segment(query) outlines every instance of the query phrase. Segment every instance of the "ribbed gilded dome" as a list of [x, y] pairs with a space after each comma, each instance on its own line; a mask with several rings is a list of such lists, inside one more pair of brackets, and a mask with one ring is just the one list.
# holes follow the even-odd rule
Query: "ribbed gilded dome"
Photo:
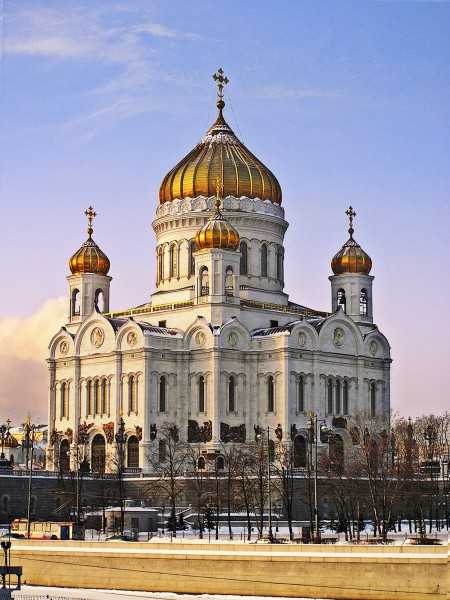
[[335, 275], [350, 273], [359, 274], [369, 274], [372, 267], [372, 261], [370, 257], [359, 245], [353, 238], [354, 230], [352, 226], [352, 221], [356, 214], [350, 206], [346, 213], [349, 217], [350, 225], [349, 230], [350, 238], [342, 247], [340, 251], [334, 256], [331, 262], [331, 267]]
[[238, 233], [234, 228], [223, 216], [219, 209], [221, 201], [217, 199], [215, 203], [216, 207], [216, 211], [209, 221], [198, 231], [195, 237], [196, 246], [198, 251], [213, 249], [222, 249], [236, 251], [239, 247], [240, 238]]
[[222, 111], [225, 105], [222, 96], [223, 83], [228, 83], [228, 79], [222, 77], [223, 71], [219, 68], [219, 76], [213, 76], [219, 83], [219, 100], [216, 104], [219, 110], [217, 119], [197, 146], [166, 175], [161, 184], [159, 194], [159, 203], [163, 204], [168, 201], [189, 197], [194, 198], [198, 196], [210, 197], [215, 195], [215, 181], [219, 178], [223, 184], [223, 196], [258, 198], [262, 200], [268, 200], [281, 205], [282, 195], [280, 186], [274, 174], [250, 152], [239, 140], [223, 118]]
[[89, 237], [79, 250], [69, 259], [69, 267], [73, 275], [77, 275], [85, 273], [94, 273], [106, 276], [110, 268], [110, 262], [107, 256], [100, 249], [91, 236], [93, 232], [92, 225], [92, 219], [97, 215], [90, 206], [85, 213], [88, 217], [88, 221], [89, 225], [87, 230]]

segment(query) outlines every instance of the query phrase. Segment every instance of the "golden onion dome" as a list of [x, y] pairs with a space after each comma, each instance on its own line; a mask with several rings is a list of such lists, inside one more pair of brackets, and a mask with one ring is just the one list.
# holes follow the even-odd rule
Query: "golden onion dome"
[[350, 206], [346, 213], [349, 218], [350, 225], [349, 230], [350, 238], [342, 247], [340, 251], [334, 256], [331, 262], [331, 267], [335, 275], [347, 274], [347, 273], [368, 275], [372, 267], [372, 261], [370, 257], [353, 238], [354, 230], [352, 226], [352, 222], [356, 214]]
[[222, 214], [219, 209], [221, 203], [218, 197], [215, 202], [216, 212], [196, 234], [195, 239], [197, 250], [200, 251], [211, 249], [221, 249], [235, 251], [239, 248], [240, 237], [238, 233], [231, 224], [229, 224]]
[[85, 273], [93, 273], [103, 275], [107, 275], [110, 268], [110, 262], [107, 256], [100, 249], [91, 236], [93, 232], [92, 221], [96, 215], [91, 206], [85, 213], [88, 217], [88, 238], [78, 251], [69, 259], [69, 267], [73, 275], [77, 275]]
[[281, 205], [282, 194], [279, 182], [270, 170], [243, 145], [223, 118], [222, 112], [225, 105], [222, 92], [223, 86], [229, 80], [223, 77], [223, 72], [220, 68], [217, 74], [213, 76], [218, 83], [217, 119], [197, 146], [188, 154], [166, 175], [161, 184], [159, 194], [159, 204], [187, 197], [194, 198], [198, 196], [210, 197], [215, 195], [215, 182], [219, 177], [223, 184], [223, 196], [258, 198], [262, 200], [268, 200]]

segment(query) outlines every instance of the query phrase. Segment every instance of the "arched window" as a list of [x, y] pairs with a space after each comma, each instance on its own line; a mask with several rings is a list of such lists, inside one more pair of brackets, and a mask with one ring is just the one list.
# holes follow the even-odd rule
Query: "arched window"
[[161, 245], [157, 250], [157, 278], [158, 282], [162, 281], [164, 277], [164, 257], [163, 248]]
[[205, 380], [203, 376], [200, 376], [198, 382], [198, 412], [200, 413], [204, 413], [205, 411]]
[[342, 305], [343, 307], [344, 312], [346, 312], [346, 299], [345, 290], [343, 289], [339, 289], [337, 293], [337, 303], [338, 305]]
[[283, 261], [284, 255], [284, 251], [282, 246], [278, 246], [277, 249], [277, 260], [276, 264], [277, 270], [277, 279], [282, 282], [283, 282], [284, 278], [284, 259]]
[[305, 385], [304, 378], [303, 376], [299, 376], [298, 383], [298, 412], [304, 412], [305, 410], [304, 395], [304, 391]]
[[202, 456], [200, 456], [197, 461], [197, 469], [200, 470], [204, 470], [206, 467], [206, 461], [204, 457]]
[[132, 435], [128, 440], [127, 449], [127, 466], [131, 468], [139, 468], [139, 442], [136, 436]]
[[306, 437], [299, 435], [297, 435], [294, 440], [294, 468], [307, 468], [307, 452]]
[[194, 253], [197, 252], [197, 247], [195, 241], [191, 241], [189, 245], [189, 259], [188, 268], [189, 268], [188, 275], [192, 277], [195, 273], [195, 264]]
[[340, 380], [336, 380], [336, 394], [335, 405], [336, 409], [335, 410], [335, 414], [337, 415], [341, 414], [341, 384]]
[[90, 415], [94, 415], [94, 381], [90, 380], [92, 381], [88, 381], [87, 386], [87, 413]]
[[240, 245], [239, 249], [241, 254], [240, 261], [240, 274], [243, 275], [247, 275], [248, 273], [248, 248], [246, 242], [241, 242]]
[[129, 412], [137, 413], [137, 379], [135, 375], [130, 375], [128, 383], [129, 410]]
[[209, 274], [208, 269], [205, 267], [203, 267], [200, 276], [200, 288], [201, 286], [200, 295], [203, 296], [208, 296], [209, 294]]
[[376, 415], [376, 385], [374, 382], [370, 384], [370, 411], [371, 417], [375, 417]]
[[226, 269], [225, 284], [225, 294], [228, 296], [233, 296], [234, 294], [233, 270], [231, 267], [227, 267]]
[[327, 413], [332, 415], [333, 411], [333, 384], [331, 379], [329, 379], [327, 383]]
[[66, 473], [70, 471], [70, 446], [68, 440], [64, 439], [60, 444], [59, 455], [59, 467], [61, 473]]
[[74, 289], [72, 292], [71, 307], [71, 311], [73, 316], [79, 316], [80, 314], [80, 292], [78, 289]]
[[95, 414], [97, 415], [101, 415], [102, 407], [102, 396], [101, 392], [102, 392], [101, 382], [102, 381], [98, 380], [95, 383]]
[[368, 315], [367, 304], [367, 293], [366, 289], [362, 289], [360, 293], [360, 315], [362, 316], [366, 316]]
[[92, 443], [91, 456], [91, 464], [93, 473], [103, 473], [105, 468], [105, 458], [106, 454], [105, 445], [105, 439], [101, 434], [97, 434], [93, 439]]
[[267, 245], [263, 244], [261, 248], [261, 276], [266, 277], [267, 277], [268, 271], [268, 252]]
[[216, 459], [216, 469], [219, 470], [224, 470], [225, 466], [225, 461], [223, 456], [218, 456]]
[[69, 388], [67, 383], [62, 381], [61, 386], [61, 416], [67, 418], [69, 417]]
[[166, 440], [160, 440], [158, 449], [159, 451], [159, 462], [163, 463], [166, 459]]
[[343, 386], [343, 414], [346, 415], [348, 414], [348, 381], [344, 379]]
[[166, 412], [166, 378], [163, 376], [161, 376], [159, 384], [159, 412], [163, 413]]
[[178, 250], [175, 244], [170, 245], [169, 256], [170, 259], [169, 264], [169, 275], [172, 279], [172, 277], [177, 277], [178, 265]]
[[228, 384], [228, 411], [231, 412], [235, 412], [236, 407], [235, 406], [235, 378], [232, 376], [230, 376]]
[[274, 380], [273, 376], [269, 376], [267, 382], [267, 401], [268, 411], [269, 413], [274, 412], [275, 408], [274, 386]]
[[101, 388], [102, 410], [102, 415], [109, 414], [109, 385], [107, 380], [106, 379], [102, 379], [101, 384]]
[[102, 312], [103, 312], [104, 308], [104, 295], [102, 290], [101, 289], [97, 289], [95, 293], [94, 300], [94, 304], [96, 308]]

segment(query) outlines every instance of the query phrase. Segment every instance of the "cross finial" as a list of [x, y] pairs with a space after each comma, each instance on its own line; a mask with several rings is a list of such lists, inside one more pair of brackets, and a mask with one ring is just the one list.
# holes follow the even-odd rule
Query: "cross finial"
[[349, 229], [348, 231], [351, 237], [354, 231], [352, 224], [353, 220], [353, 219], [356, 215], [351, 205], [347, 211], [346, 212], [347, 217], [348, 215], [349, 221]]
[[225, 76], [224, 78], [222, 68], [219, 68], [217, 72], [213, 75], [213, 79], [217, 82], [217, 88], [218, 100], [216, 104], [220, 111], [224, 108], [225, 104], [223, 100], [223, 88], [230, 80]]
[[85, 212], [85, 214], [88, 218], [88, 229], [87, 231], [90, 237], [93, 232], [92, 225], [93, 218], [94, 219], [97, 215], [93, 209], [91, 205]]

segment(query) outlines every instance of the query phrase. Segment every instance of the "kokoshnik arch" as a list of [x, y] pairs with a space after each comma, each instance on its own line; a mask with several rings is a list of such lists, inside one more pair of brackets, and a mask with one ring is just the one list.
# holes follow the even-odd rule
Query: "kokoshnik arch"
[[331, 313], [320, 312], [291, 301], [284, 289], [284, 236], [288, 226], [282, 205], [282, 191], [274, 174], [240, 142], [224, 119], [223, 86], [229, 82], [221, 69], [214, 76], [218, 86], [217, 119], [194, 149], [167, 174], [161, 183], [153, 228], [156, 235], [157, 288], [149, 302], [132, 309], [110, 312], [110, 262], [92, 238], [94, 211], [88, 208], [88, 239], [69, 261], [68, 321], [49, 343], [49, 426], [51, 433], [47, 454], [49, 467], [72, 469], [76, 446], [83, 444], [92, 472], [111, 469], [118, 419], [122, 413], [126, 429], [125, 466], [145, 472], [153, 471], [154, 457], [164, 457], [161, 430], [167, 422], [173, 424], [181, 440], [202, 444], [204, 465], [221, 454], [225, 445], [253, 440], [256, 433], [268, 427], [276, 428], [280, 437], [295, 444], [297, 467], [305, 466], [308, 410], [325, 420], [343, 447], [342, 460], [354, 443], [348, 418], [355, 410], [378, 416], [389, 427], [390, 393], [390, 345], [374, 323], [371, 260], [353, 237], [354, 209], [347, 209], [350, 237], [331, 261]]

